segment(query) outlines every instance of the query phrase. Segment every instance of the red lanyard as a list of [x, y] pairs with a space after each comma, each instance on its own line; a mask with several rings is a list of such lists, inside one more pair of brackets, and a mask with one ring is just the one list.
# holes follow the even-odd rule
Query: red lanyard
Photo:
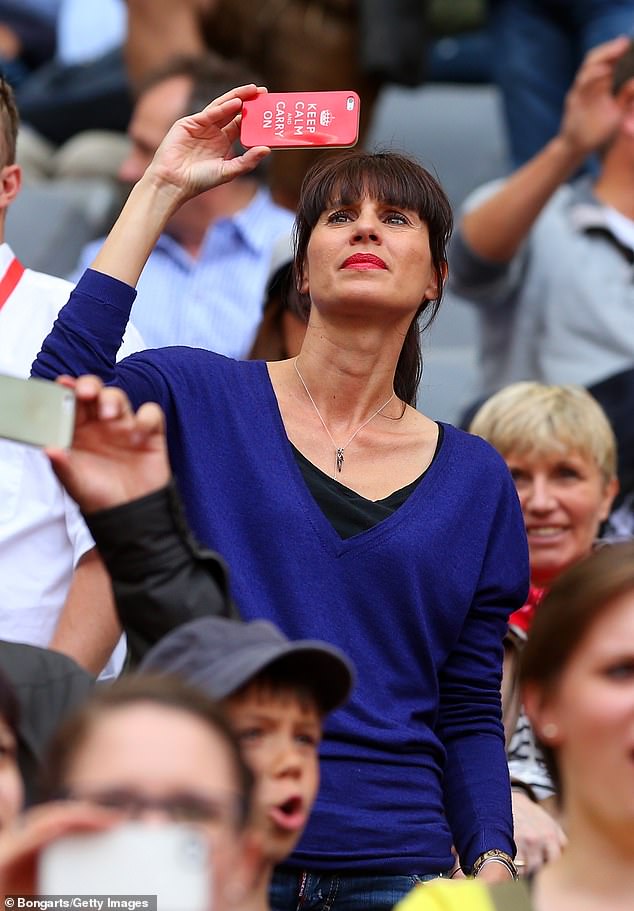
[[15, 289], [25, 270], [25, 268], [19, 260], [14, 257], [0, 283], [0, 311], [9, 297]]

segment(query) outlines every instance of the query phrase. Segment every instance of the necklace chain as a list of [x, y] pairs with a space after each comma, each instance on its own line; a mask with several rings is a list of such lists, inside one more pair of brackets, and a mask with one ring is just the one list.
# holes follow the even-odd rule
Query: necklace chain
[[[295, 370], [310, 401], [335, 450], [335, 467], [337, 472], [341, 473], [344, 461], [344, 450], [364, 427], [386, 408], [389, 403], [393, 400], [395, 393], [393, 392], [387, 400], [360, 425], [342, 446], [337, 446], [335, 441], [314, 400], [300, 371], [297, 365], [297, 357], [293, 362]], [[333, 480], [337, 475], [333, 474]]]

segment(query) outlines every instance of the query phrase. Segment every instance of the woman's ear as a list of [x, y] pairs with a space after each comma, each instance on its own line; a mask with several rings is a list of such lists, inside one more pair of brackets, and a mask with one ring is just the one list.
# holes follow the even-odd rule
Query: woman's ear
[[603, 500], [600, 513], [600, 517], [601, 521], [605, 521], [609, 515], [615, 498], [619, 492], [620, 484], [618, 478], [615, 477], [606, 483], [603, 494]]
[[308, 268], [305, 262], [301, 271], [301, 276], [298, 285], [298, 292], [303, 295], [308, 295], [309, 293]]
[[448, 265], [446, 261], [442, 261], [439, 270], [433, 269], [432, 280], [424, 292], [424, 300], [431, 301], [437, 300], [446, 281], [448, 273]]
[[561, 725], [556, 706], [556, 701], [552, 693], [533, 683], [526, 683], [522, 691], [522, 704], [537, 737], [545, 744], [549, 746], [556, 746], [560, 743], [561, 731]]

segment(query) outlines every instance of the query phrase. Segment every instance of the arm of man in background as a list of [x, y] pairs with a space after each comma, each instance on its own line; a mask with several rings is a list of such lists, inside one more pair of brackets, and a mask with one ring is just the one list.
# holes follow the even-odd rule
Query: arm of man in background
[[597, 47], [588, 53], [567, 96], [560, 131], [534, 158], [504, 181], [498, 190], [464, 214], [459, 225], [459, 237], [473, 254], [492, 263], [508, 263], [518, 251], [544, 207], [558, 188], [573, 175], [589, 154], [601, 148], [613, 135], [618, 127], [621, 111], [611, 91], [615, 64], [628, 47], [628, 38], [620, 37]]
[[[104, 669], [120, 638], [122, 631], [114, 603], [110, 578], [97, 549], [93, 547], [82, 556], [77, 564], [69, 590], [49, 647], [73, 658], [84, 668], [97, 675]], [[86, 604], [90, 604], [90, 626], [86, 622]]]

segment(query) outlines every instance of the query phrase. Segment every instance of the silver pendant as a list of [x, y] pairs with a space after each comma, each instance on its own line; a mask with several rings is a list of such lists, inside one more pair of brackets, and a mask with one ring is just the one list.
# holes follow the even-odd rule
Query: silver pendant
[[336, 453], [336, 467], [338, 472], [341, 473], [344, 460], [344, 448], [337, 448]]

